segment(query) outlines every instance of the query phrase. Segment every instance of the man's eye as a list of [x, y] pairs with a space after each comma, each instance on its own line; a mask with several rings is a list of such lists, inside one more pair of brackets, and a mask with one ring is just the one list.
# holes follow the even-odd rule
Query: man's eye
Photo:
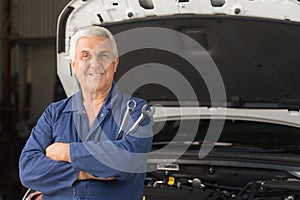
[[82, 60], [83, 59], [87, 59], [89, 56], [89, 54], [85, 53], [81, 55]]
[[100, 54], [100, 58], [102, 59], [106, 59], [110, 57], [109, 56], [108, 53], [102, 53], [104, 54]]

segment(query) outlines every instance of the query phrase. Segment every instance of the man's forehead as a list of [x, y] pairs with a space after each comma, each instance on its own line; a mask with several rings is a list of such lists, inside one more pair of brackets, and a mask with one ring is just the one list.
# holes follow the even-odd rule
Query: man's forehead
[[112, 46], [111, 42], [108, 38], [100, 36], [95, 36], [91, 37], [82, 37], [78, 40], [77, 47], [78, 48], [80, 48], [80, 51], [94, 51], [98, 52], [105, 51], [110, 51], [112, 50]]

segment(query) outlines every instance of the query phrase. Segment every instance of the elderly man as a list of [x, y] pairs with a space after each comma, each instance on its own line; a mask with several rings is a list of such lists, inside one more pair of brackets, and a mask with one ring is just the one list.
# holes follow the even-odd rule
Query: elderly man
[[146, 170], [146, 156], [151, 147], [152, 135], [152, 119], [148, 117], [137, 125], [137, 121], [140, 117], [143, 108], [148, 105], [145, 100], [132, 97], [118, 91], [116, 84], [113, 80], [118, 64], [118, 54], [115, 40], [108, 30], [99, 26], [89, 26], [77, 30], [71, 39], [70, 50], [70, 62], [74, 73], [80, 85], [80, 91], [67, 99], [54, 103], [48, 106], [34, 128], [21, 154], [19, 163], [20, 177], [23, 185], [43, 193], [43, 199], [84, 199], [111, 200], [115, 199], [136, 200], [142, 199], [144, 177]]

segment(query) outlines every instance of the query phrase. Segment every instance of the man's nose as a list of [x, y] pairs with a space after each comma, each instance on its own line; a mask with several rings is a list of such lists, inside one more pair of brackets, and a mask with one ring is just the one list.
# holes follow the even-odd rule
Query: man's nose
[[91, 59], [90, 60], [90, 67], [93, 68], [99, 68], [100, 70], [100, 72], [104, 72], [105, 70], [104, 66], [100, 59], [99, 60], [96, 56]]

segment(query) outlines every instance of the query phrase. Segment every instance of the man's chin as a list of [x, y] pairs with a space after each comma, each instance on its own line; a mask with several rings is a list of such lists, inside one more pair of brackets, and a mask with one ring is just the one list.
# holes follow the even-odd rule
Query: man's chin
[[98, 81], [92, 81], [90, 80], [85, 82], [84, 87], [82, 87], [82, 91], [83, 90], [86, 92], [92, 93], [99, 92], [106, 92], [106, 90], [107, 90], [111, 87], [112, 83], [112, 81], [109, 81], [105, 79], [102, 79]]

